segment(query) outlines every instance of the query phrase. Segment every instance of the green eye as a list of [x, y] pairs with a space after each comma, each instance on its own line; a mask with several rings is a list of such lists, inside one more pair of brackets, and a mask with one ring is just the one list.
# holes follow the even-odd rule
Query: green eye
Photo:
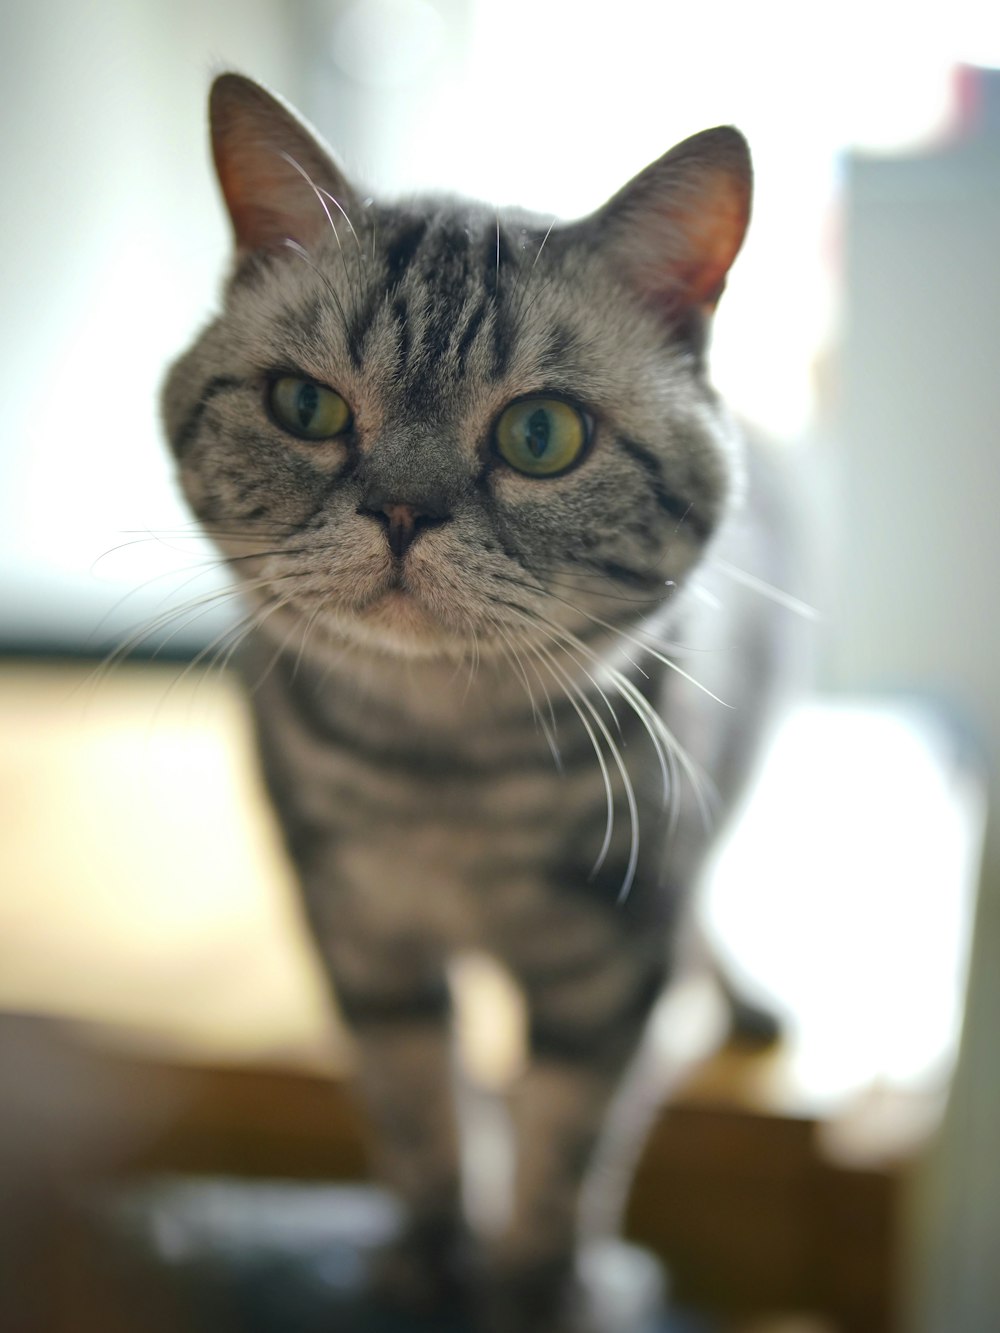
[[350, 410], [344, 399], [332, 390], [305, 378], [293, 376], [282, 376], [271, 383], [268, 396], [270, 410], [276, 422], [294, 435], [307, 440], [325, 440], [340, 434], [349, 426], [351, 418]]
[[531, 476], [552, 476], [568, 469], [579, 459], [587, 443], [589, 433], [587, 420], [581, 412], [560, 399], [539, 397], [520, 400], [509, 405], [500, 416], [495, 427], [495, 444], [502, 458], [516, 470]]

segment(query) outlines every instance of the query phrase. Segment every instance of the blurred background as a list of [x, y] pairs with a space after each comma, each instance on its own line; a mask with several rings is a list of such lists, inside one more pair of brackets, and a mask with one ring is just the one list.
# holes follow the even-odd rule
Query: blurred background
[[[722, 862], [707, 911], [714, 930], [802, 1033], [791, 1063], [763, 1079], [781, 1115], [835, 1127], [821, 1151], [854, 1161], [890, 1173], [893, 1326], [980, 1333], [1000, 1319], [1000, 1040], [1000, 828], [986, 777], [1000, 751], [997, 438], [1000, 415], [1000, 20], [983, 5], [953, 3], [923, 15], [900, 3], [672, 5], [630, 0], [590, 8], [564, 0], [176, 0], [168, 7], [117, 0], [4, 5], [0, 20], [5, 179], [0, 270], [6, 391], [0, 405], [0, 1009], [96, 1025], [118, 1052], [187, 1068], [286, 1067], [327, 1075], [341, 1058], [254, 773], [241, 703], [225, 683], [182, 669], [231, 623], [223, 580], [178, 499], [156, 417], [162, 369], [211, 313], [227, 259], [229, 234], [209, 165], [204, 102], [212, 74], [234, 67], [275, 88], [321, 130], [351, 174], [374, 192], [447, 189], [571, 218], [589, 211], [681, 137], [716, 123], [736, 123], [750, 138], [758, 174], [754, 223], [720, 308], [713, 350], [714, 379], [734, 409], [778, 442], [801, 478], [810, 550], [806, 600], [818, 611], [817, 703], [779, 741], [761, 813]], [[32, 1084], [20, 1027], [0, 1087]], [[933, 1134], [884, 1115], [905, 1091]], [[118, 647], [147, 662], [108, 673], [94, 666]], [[143, 1144], [163, 1142], [163, 1118], [138, 1119]], [[844, 1127], [866, 1106], [865, 1146]], [[153, 1165], [191, 1167], [184, 1150]]]

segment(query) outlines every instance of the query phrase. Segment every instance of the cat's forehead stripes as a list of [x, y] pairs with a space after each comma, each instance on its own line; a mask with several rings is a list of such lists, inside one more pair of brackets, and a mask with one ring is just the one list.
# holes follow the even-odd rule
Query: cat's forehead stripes
[[382, 239], [384, 248], [384, 258], [389, 280], [394, 286], [402, 280], [420, 245], [426, 234], [429, 225], [427, 217], [402, 218], [398, 227], [387, 239], [383, 225]]
[[393, 378], [396, 390], [417, 410], [426, 410], [446, 396], [449, 386], [475, 369], [486, 381], [497, 382], [510, 372], [517, 335], [515, 289], [521, 279], [517, 249], [502, 226], [470, 215], [443, 211], [428, 219], [384, 209], [377, 226], [378, 248], [366, 271], [367, 293], [351, 317], [349, 340], [362, 364], [379, 339], [394, 341], [395, 361]]
[[[329, 385], [358, 407], [377, 402], [380, 416], [449, 417], [468, 400], [486, 397], [498, 412], [510, 397], [543, 388], [587, 401], [595, 343], [587, 329], [588, 311], [557, 259], [552, 241], [540, 255], [548, 224], [498, 216], [489, 210], [434, 201], [420, 217], [403, 208], [373, 206], [356, 216], [357, 244], [330, 231], [309, 253], [275, 255], [239, 266], [230, 289], [234, 332], [244, 335], [247, 360], [261, 371], [294, 369]], [[562, 304], [548, 299], [561, 291]]]

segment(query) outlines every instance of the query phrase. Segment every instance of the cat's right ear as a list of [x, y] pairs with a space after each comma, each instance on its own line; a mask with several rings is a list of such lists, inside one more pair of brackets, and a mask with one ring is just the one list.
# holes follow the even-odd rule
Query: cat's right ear
[[649, 305], [669, 320], [682, 319], [692, 310], [711, 315], [725, 285], [727, 273], [741, 246], [749, 220], [752, 188], [752, 168], [746, 140], [734, 127], [724, 126], [702, 132], [684, 141], [639, 174], [595, 214], [579, 225], [590, 244], [602, 251], [618, 272]]
[[316, 242], [357, 203], [353, 191], [325, 146], [284, 104], [253, 81], [237, 74], [227, 72], [216, 79], [211, 89], [209, 111], [213, 154], [220, 185], [232, 223], [238, 252], [281, 249], [290, 241], [309, 249]]

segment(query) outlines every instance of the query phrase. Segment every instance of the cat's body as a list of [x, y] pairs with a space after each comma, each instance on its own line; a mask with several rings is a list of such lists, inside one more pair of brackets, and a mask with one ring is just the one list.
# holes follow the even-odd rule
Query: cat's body
[[212, 95], [216, 161], [237, 236], [239, 260], [221, 316], [172, 370], [165, 397], [166, 421], [190, 503], [247, 584], [253, 629], [244, 652], [268, 782], [302, 881], [308, 917], [358, 1047], [361, 1078], [383, 1171], [409, 1208], [410, 1230], [396, 1257], [396, 1282], [429, 1295], [459, 1276], [463, 1246], [446, 967], [459, 950], [485, 950], [508, 968], [527, 997], [530, 1061], [513, 1095], [519, 1166], [512, 1225], [492, 1247], [481, 1283], [483, 1326], [514, 1333], [584, 1327], [570, 1297], [580, 1185], [652, 1009], [671, 977], [685, 909], [713, 833], [738, 795], [765, 713], [776, 641], [763, 606], [724, 578], [712, 595], [706, 553], [744, 563], [736, 546], [760, 539], [752, 521], [755, 466], [744, 467], [735, 433], [703, 376], [703, 327], [746, 226], [750, 173], [739, 135], [716, 130], [675, 150], [589, 221], [550, 231], [536, 219], [441, 200], [389, 208], [360, 201], [308, 134], [252, 83], [225, 75]]

